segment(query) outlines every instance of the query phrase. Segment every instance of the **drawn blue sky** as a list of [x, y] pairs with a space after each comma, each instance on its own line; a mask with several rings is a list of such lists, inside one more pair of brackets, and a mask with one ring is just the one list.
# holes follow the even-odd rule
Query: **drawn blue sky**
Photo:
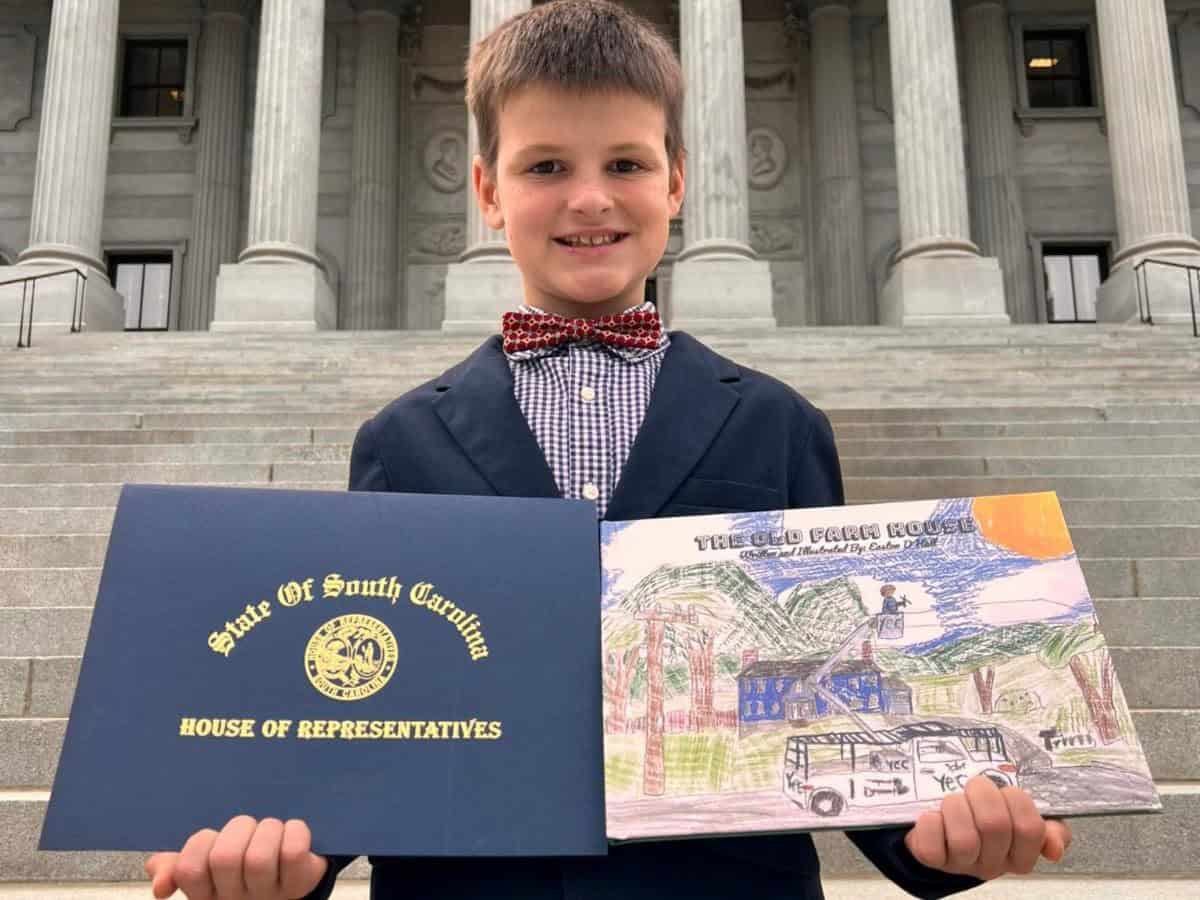
[[[977, 602], [981, 592], [997, 579], [1006, 579], [1046, 564], [990, 543], [978, 531], [939, 536], [937, 546], [865, 553], [860, 556], [809, 555], [753, 561], [738, 560], [746, 573], [777, 595], [799, 584], [813, 584], [846, 574], [876, 581], [917, 583], [931, 601], [931, 609], [907, 614], [914, 628], [906, 636], [908, 652], [930, 649], [997, 625], [995, 617], [1011, 612], [1010, 622], [1032, 620], [1067, 623], [1093, 615], [1092, 603], [1084, 591], [1063, 601], [1040, 597], [1015, 597], [1012, 611], [1003, 610], [1004, 601], [989, 604], [983, 616]], [[783, 512], [733, 514], [722, 517], [720, 527], [704, 527], [709, 532], [749, 532], [778, 531], [784, 528]], [[971, 498], [940, 500], [929, 519], [942, 520], [971, 516]], [[605, 594], [624, 573], [618, 570], [604, 571]], [[863, 596], [870, 613], [879, 611], [879, 596]], [[634, 523], [624, 523], [604, 536], [609, 544], [615, 534]]]

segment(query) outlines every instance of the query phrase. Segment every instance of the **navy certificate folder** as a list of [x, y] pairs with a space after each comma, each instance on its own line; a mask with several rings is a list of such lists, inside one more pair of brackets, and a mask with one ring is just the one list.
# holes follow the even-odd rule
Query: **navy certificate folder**
[[221, 826], [235, 814], [307, 820], [317, 853], [431, 856], [584, 855], [605, 853], [599, 637], [599, 573], [594, 505], [565, 500], [140, 486], [127, 486], [120, 498], [67, 732], [40, 843], [41, 850], [177, 850], [196, 829]]

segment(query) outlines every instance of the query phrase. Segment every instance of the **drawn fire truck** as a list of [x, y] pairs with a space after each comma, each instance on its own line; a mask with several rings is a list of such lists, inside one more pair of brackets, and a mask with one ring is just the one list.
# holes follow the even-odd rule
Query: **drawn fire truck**
[[[783, 775], [783, 793], [801, 807], [824, 817], [835, 817], [849, 807], [868, 807], [939, 799], [944, 795], [962, 790], [970, 778], [982, 774], [1001, 787], [1017, 786], [1017, 768], [1007, 756], [1003, 734], [993, 726], [960, 726], [933, 720], [909, 723], [885, 730], [844, 731], [793, 735], [787, 738]], [[810, 758], [810, 747], [838, 748], [838, 759], [815, 764]]]

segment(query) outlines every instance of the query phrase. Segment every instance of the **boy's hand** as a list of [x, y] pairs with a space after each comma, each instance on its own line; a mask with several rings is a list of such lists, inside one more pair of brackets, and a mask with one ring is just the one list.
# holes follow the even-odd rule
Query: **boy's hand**
[[148, 859], [144, 867], [151, 879], [153, 896], [162, 900], [180, 889], [189, 900], [298, 900], [312, 891], [320, 881], [329, 865], [326, 859], [311, 852], [311, 832], [302, 820], [290, 820], [285, 824], [277, 819], [264, 819], [260, 822], [248, 816], [237, 816], [218, 833], [209, 828], [191, 836], [180, 853], [158, 853]]
[[1053, 862], [1060, 862], [1071, 842], [1071, 829], [1064, 821], [1043, 819], [1027, 791], [1012, 787], [999, 788], [985, 776], [976, 776], [970, 780], [961, 794], [950, 794], [943, 799], [940, 810], [923, 813], [905, 838], [906, 846], [919, 863], [938, 870], [989, 880], [1008, 873], [1029, 874], [1041, 855]]

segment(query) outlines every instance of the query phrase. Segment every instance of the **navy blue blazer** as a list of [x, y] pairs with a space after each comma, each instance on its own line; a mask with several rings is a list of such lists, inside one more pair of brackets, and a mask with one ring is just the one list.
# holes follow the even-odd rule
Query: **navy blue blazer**
[[[646, 414], [605, 516], [621, 520], [677, 515], [839, 505], [844, 502], [841, 474], [832, 432], [826, 416], [781, 382], [726, 360], [686, 333], [674, 332]], [[607, 857], [562, 860], [538, 859], [444, 860], [373, 858], [372, 900], [481, 900], [501, 897], [516, 900], [725, 900], [743, 896], [766, 900], [822, 898], [817, 854], [808, 834], [615, 845]], [[349, 488], [356, 490], [545, 497], [559, 496], [555, 480], [514, 396], [511, 370], [494, 336], [460, 364], [396, 400], [360, 427], [352, 452]], [[849, 832], [848, 836], [888, 878], [920, 898], [939, 898], [979, 884], [978, 880], [939, 873], [916, 862], [903, 843], [904, 828]], [[312, 900], [327, 898], [335, 876], [351, 860], [336, 857]]]

